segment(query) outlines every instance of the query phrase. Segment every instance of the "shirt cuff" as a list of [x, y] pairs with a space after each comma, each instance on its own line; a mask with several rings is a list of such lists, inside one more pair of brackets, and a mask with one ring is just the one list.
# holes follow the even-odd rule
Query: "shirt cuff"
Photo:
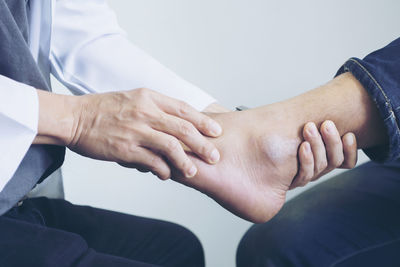
[[363, 60], [356, 58], [351, 58], [346, 61], [338, 71], [335, 77], [346, 72], [350, 72], [363, 86], [368, 93], [378, 109], [380, 115], [383, 120], [386, 130], [388, 142], [386, 144], [369, 148], [363, 150], [370, 159], [379, 162], [388, 162], [397, 159], [399, 156], [396, 148], [400, 147], [400, 132], [393, 110], [390, 99], [384, 89], [377, 80], [365, 66]]
[[0, 75], [0, 151], [3, 151], [0, 154], [0, 192], [5, 186], [14, 174], [29, 148], [33, 141], [37, 133], [38, 121], [38, 97], [35, 88], [15, 81]]

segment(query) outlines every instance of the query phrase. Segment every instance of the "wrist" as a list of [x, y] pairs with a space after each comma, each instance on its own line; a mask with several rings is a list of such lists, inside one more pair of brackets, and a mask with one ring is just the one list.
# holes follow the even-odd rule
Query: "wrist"
[[39, 102], [39, 113], [38, 132], [33, 144], [50, 144], [66, 146], [70, 143], [75, 134], [78, 122], [79, 122], [81, 111], [81, 97], [56, 94], [40, 90], [37, 90]]

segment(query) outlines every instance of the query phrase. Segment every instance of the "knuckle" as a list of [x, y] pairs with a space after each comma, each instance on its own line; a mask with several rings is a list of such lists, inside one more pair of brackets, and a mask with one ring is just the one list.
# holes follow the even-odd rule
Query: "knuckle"
[[153, 111], [148, 109], [148, 108], [143, 105], [138, 105], [133, 109], [132, 116], [132, 117], [138, 120], [143, 120], [149, 118], [153, 116]]
[[152, 156], [150, 159], [150, 166], [153, 171], [154, 171], [158, 170], [161, 166], [162, 165], [162, 161], [159, 157], [155, 156]]
[[141, 96], [145, 97], [149, 95], [150, 91], [149, 89], [145, 88], [140, 88], [136, 89], [137, 94], [140, 96]]
[[185, 121], [179, 123], [179, 130], [180, 134], [184, 137], [188, 137], [193, 135], [195, 134], [195, 130], [193, 125]]
[[198, 149], [197, 150], [198, 153], [202, 155], [209, 155], [214, 148], [213, 146], [206, 143], [201, 145], [200, 145]]
[[190, 160], [188, 159], [184, 160], [183, 160], [179, 163], [179, 167], [181, 171], [185, 171], [184, 172], [189, 170], [192, 166], [192, 164]]
[[149, 89], [145, 88], [140, 88], [135, 90], [135, 94], [134, 99], [135, 103], [139, 103], [139, 105], [146, 107], [151, 99], [151, 95], [152, 91]]
[[122, 151], [126, 151], [128, 153], [132, 154], [136, 154], [138, 149], [138, 147], [136, 143], [134, 142], [130, 142], [129, 145], [127, 145], [121, 146], [120, 150]]
[[328, 166], [328, 164], [326, 160], [319, 162], [316, 167], [316, 173], [320, 173], [325, 170]]
[[180, 101], [179, 100], [177, 107], [177, 113], [180, 117], [184, 117], [190, 112], [191, 108], [186, 102]]
[[176, 140], [178, 139], [173, 138], [169, 138], [166, 142], [165, 146], [166, 152], [171, 153], [176, 151], [180, 145], [178, 141]]
[[164, 167], [164, 163], [162, 159], [156, 156], [154, 156], [149, 160], [151, 161], [150, 166], [151, 164], [150, 168], [153, 174], [154, 174], [160, 178], [162, 180], [167, 180], [169, 177], [169, 172], [165, 170], [164, 171], [163, 165]]
[[[119, 144], [114, 145], [114, 150], [116, 155], [124, 160], [126, 160], [130, 158], [130, 156], [133, 145], [130, 145], [128, 146], [122, 143], [117, 143]], [[134, 147], [133, 149], [135, 149]]]
[[202, 118], [198, 121], [197, 125], [199, 130], [200, 129], [204, 129], [203, 130], [211, 128], [210, 127], [211, 124], [212, 126], [212, 120], [208, 118]]
[[157, 122], [157, 124], [164, 126], [167, 126], [168, 125], [169, 117], [168, 119], [168, 114], [161, 112], [157, 113], [151, 115], [153, 119]]

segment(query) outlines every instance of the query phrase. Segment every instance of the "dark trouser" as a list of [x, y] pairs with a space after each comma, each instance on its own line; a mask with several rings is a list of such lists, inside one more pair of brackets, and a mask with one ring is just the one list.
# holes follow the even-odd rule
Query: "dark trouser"
[[204, 266], [204, 254], [199, 240], [189, 231], [182, 227], [171, 223], [82, 206], [73, 205], [64, 200], [52, 200], [45, 198], [32, 198], [24, 201], [23, 205], [12, 210], [0, 217], [0, 266], [43, 266], [60, 267], [64, 266], [91, 267], [111, 266], [115, 267], [126, 266], [151, 266], [155, 265], [168, 266]]
[[287, 203], [275, 218], [264, 224], [252, 226], [243, 238], [239, 246], [237, 254], [237, 263], [239, 267], [268, 266], [374, 266], [400, 266], [400, 161], [382, 165], [370, 162], [326, 181], [303, 193]]

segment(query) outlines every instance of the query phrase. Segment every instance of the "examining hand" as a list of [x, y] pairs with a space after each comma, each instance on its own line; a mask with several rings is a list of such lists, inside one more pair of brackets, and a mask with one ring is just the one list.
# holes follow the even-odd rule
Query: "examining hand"
[[315, 124], [311, 122], [307, 123], [303, 129], [303, 137], [305, 140], [300, 146], [298, 151], [299, 165], [299, 169], [297, 174], [291, 184], [290, 189], [298, 187], [305, 186], [308, 182], [316, 180], [336, 168], [342, 168], [351, 169], [356, 165], [357, 159], [357, 147], [355, 135], [352, 133], [347, 133], [341, 138], [335, 124], [331, 121], [324, 121], [321, 125], [319, 132]]
[[190, 148], [192, 152], [208, 163], [216, 163], [219, 159], [219, 152], [214, 145], [201, 134], [211, 137], [216, 137], [220, 135], [222, 130], [218, 123], [207, 116], [197, 111], [184, 102], [170, 98], [148, 89], [137, 89], [129, 91], [80, 96], [82, 106], [81, 107], [79, 119], [74, 128], [72, 137], [67, 146], [72, 150], [89, 157], [102, 160], [113, 161], [127, 167], [137, 168], [142, 171], [150, 171], [162, 179], [168, 179], [171, 173], [169, 164], [180, 171], [186, 177], [193, 177], [197, 172], [197, 168], [185, 153], [180, 142]]

